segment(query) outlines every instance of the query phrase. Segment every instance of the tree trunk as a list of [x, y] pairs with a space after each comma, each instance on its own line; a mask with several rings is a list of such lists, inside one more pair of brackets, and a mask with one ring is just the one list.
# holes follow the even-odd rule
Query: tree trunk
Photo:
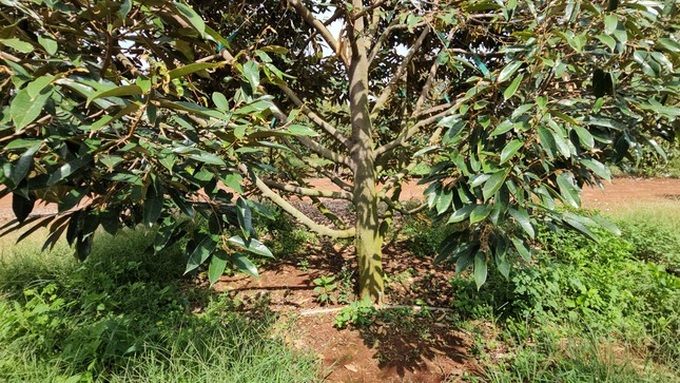
[[[354, 187], [353, 200], [356, 210], [356, 238], [355, 242], [359, 271], [359, 288], [361, 297], [370, 296], [373, 301], [381, 302], [383, 293], [382, 244], [378, 206], [379, 200], [376, 189], [377, 178], [376, 173], [372, 133], [372, 124], [370, 118], [368, 76], [369, 66], [366, 47], [364, 19], [360, 17], [352, 23], [348, 23], [348, 36], [351, 47], [351, 57], [348, 69], [349, 81], [349, 96], [352, 131], [352, 146], [350, 152], [354, 177]], [[362, 0], [353, 0], [354, 12], [360, 12], [363, 6]]]
[[373, 155], [369, 153], [359, 154], [363, 152], [358, 151], [357, 159], [363, 158], [356, 167], [355, 176], [354, 202], [356, 210], [356, 236], [355, 243], [359, 272], [359, 287], [361, 297], [370, 296], [373, 301], [380, 303], [384, 289], [382, 262], [382, 248], [383, 240], [380, 230], [380, 223], [378, 207], [379, 200], [376, 190], [376, 184], [375, 169], [371, 161], [365, 160]]

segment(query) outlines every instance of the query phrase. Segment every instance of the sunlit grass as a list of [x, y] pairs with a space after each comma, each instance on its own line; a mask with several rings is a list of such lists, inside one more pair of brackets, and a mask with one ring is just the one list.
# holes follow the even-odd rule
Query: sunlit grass
[[192, 285], [182, 278], [185, 258], [179, 247], [158, 255], [146, 250], [154, 235], [144, 230], [124, 232], [115, 238], [102, 234], [96, 238], [92, 254], [84, 263], [77, 262], [67, 244], [59, 242], [52, 251], [39, 252], [45, 233], [36, 233], [35, 237], [15, 246], [16, 234], [0, 239], [0, 382], [244, 382], [317, 382], [318, 361], [307, 353], [294, 350], [282, 341], [274, 328], [276, 315], [263, 308], [244, 311], [235, 309], [235, 303], [229, 298]]

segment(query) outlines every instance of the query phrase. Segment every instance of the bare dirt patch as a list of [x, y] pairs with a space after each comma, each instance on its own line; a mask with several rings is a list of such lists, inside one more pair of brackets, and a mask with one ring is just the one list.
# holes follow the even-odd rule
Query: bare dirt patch
[[[370, 324], [356, 328], [337, 329], [334, 325], [334, 319], [342, 305], [320, 305], [316, 298], [313, 280], [323, 275], [339, 275], [355, 267], [349, 246], [324, 242], [307, 249], [309, 265], [303, 270], [289, 261], [265, 266], [257, 279], [240, 276], [223, 277], [214, 287], [248, 303], [266, 302], [269, 308], [295, 323], [295, 334], [288, 334], [289, 342], [295, 347], [315, 351], [326, 370], [326, 382], [363, 382], [367, 383], [388, 382], [453, 382], [465, 372], [471, 370], [468, 360], [469, 336], [450, 321], [445, 311], [415, 311], [411, 309], [384, 309], [370, 319]], [[419, 303], [442, 307], [450, 306], [452, 297], [446, 295], [448, 281], [454, 271], [438, 266], [436, 270], [430, 258], [416, 258], [397, 243], [387, 247], [385, 254], [385, 273], [389, 276], [387, 304], [410, 306]], [[427, 296], [422, 292], [439, 293]]]

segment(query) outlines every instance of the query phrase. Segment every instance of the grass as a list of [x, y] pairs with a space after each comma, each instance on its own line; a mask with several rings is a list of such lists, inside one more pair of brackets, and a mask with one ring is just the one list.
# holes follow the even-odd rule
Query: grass
[[142, 230], [113, 238], [103, 235], [98, 238], [92, 254], [84, 264], [75, 262], [67, 246], [60, 244], [51, 252], [39, 253], [35, 242], [9, 247], [7, 238], [2, 241], [0, 256], [0, 381], [7, 382], [182, 382], [226, 381], [233, 382], [303, 382], [318, 381], [317, 360], [306, 353], [293, 350], [277, 335], [284, 332], [273, 313], [264, 308], [244, 308], [241, 303], [193, 286], [182, 279], [184, 260], [179, 248], [157, 255], [145, 251], [152, 237]]
[[[620, 238], [601, 230], [599, 244], [573, 233], [542, 231], [539, 237], [541, 250], [532, 263], [518, 265], [508, 281], [494, 273], [478, 294], [469, 278], [459, 276], [450, 281], [458, 299], [451, 303], [457, 308], [457, 320], [465, 322], [474, 330], [478, 321], [493, 324], [498, 335], [480, 336], [474, 349], [484, 366], [481, 376], [470, 377], [471, 381], [498, 382], [676, 382], [680, 376], [680, 281], [677, 272], [680, 261], [680, 231], [673, 220], [656, 222], [664, 216], [646, 216], [621, 214], [616, 220], [623, 233]], [[495, 357], [503, 349], [504, 358]]]
[[485, 377], [479, 380], [497, 383], [516, 382], [576, 382], [649, 383], [676, 382], [675, 377], [671, 374], [665, 373], [658, 367], [651, 364], [641, 364], [636, 360], [627, 358], [624, 350], [611, 343], [597, 339], [588, 339], [577, 342], [569, 342], [561, 347], [554, 344], [543, 344], [516, 349], [513, 357], [509, 363], [500, 363], [489, 369]]

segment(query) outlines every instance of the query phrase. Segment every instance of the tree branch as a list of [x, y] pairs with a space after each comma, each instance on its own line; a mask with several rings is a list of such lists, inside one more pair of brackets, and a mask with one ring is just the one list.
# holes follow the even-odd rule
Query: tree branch
[[397, 138], [392, 141], [385, 144], [375, 150], [376, 158], [397, 147], [405, 144], [412, 136], [418, 132], [420, 128], [424, 127], [433, 123], [440, 119], [449, 114], [451, 109], [456, 107], [455, 103], [451, 108], [448, 108], [444, 111], [427, 118], [419, 121], [411, 127], [402, 131]]
[[390, 81], [377, 100], [374, 105], [371, 112], [371, 117], [375, 119], [375, 116], [384, 106], [391, 95], [395, 87], [405, 74], [408, 67], [412, 59], [426, 38], [430, 31], [430, 27], [426, 25], [418, 38], [412, 47], [408, 51], [402, 62], [395, 72]]
[[322, 128], [327, 133], [347, 148], [350, 148], [350, 143], [348, 138], [344, 136], [333, 126], [315, 112], [306, 106], [304, 102], [296, 95], [294, 91], [284, 84], [278, 84], [278, 86], [291, 100], [294, 104], [314, 122]]
[[262, 179], [265, 184], [271, 188], [303, 196], [328, 198], [350, 200], [352, 199], [352, 194], [348, 192], [344, 191], [316, 190], [295, 185], [285, 184], [270, 180]]
[[[423, 106], [432, 86], [433, 83], [436, 77], [439, 65], [437, 59], [435, 59], [429, 71], [428, 76], [413, 110], [413, 115], [418, 115]], [[448, 33], [447, 37], [447, 41], [453, 37], [455, 30], [453, 30]], [[442, 49], [447, 50], [446, 43], [442, 41], [443, 46]]]
[[364, 7], [361, 11], [354, 13], [350, 14], [352, 22], [357, 19], [364, 16], [365, 15], [375, 9], [383, 5], [386, 1], [387, 0], [380, 0], [378, 1], [377, 1], [373, 4], [369, 6]]
[[[301, 17], [311, 26], [319, 32], [324, 40], [334, 52], [340, 52], [339, 45], [337, 41], [323, 23], [315, 17], [311, 11], [299, 0], [288, 0], [287, 3], [294, 7], [300, 17]], [[345, 63], [345, 65], [349, 65], [347, 61], [342, 55], [339, 55]]]
[[309, 149], [313, 151], [317, 154], [325, 158], [334, 162], [342, 164], [346, 166], [351, 167], [352, 163], [349, 157], [340, 154], [328, 148], [305, 136], [297, 136], [296, 139], [302, 144]]
[[[282, 209], [293, 216], [299, 222], [320, 235], [327, 236], [333, 238], [352, 238], [355, 234], [355, 229], [335, 230], [323, 225], [318, 224], [284, 199], [267, 186], [262, 180], [252, 173], [251, 174], [255, 181], [255, 185], [262, 193], [262, 195], [268, 198]], [[249, 174], [248, 170], [245, 165], [241, 164], [239, 168], [241, 172], [247, 175]]]
[[388, 197], [384, 197], [382, 200], [393, 210], [397, 211], [403, 215], [412, 215], [417, 213], [425, 209], [428, 205], [427, 203], [423, 203], [410, 210], [407, 210], [398, 204], [395, 203], [392, 199]]
[[[405, 29], [409, 27], [404, 24], [399, 24], [398, 20], [394, 20], [383, 32], [378, 39], [374, 44], [369, 55], [368, 63], [371, 63], [377, 55], [382, 47], [382, 45], [387, 39], [393, 31], [401, 29]], [[419, 28], [428, 24], [422, 22], [416, 24], [413, 28]]]
[[421, 112], [415, 113], [413, 113], [413, 118], [416, 118], [433, 114], [433, 113], [437, 113], [443, 110], [448, 109], [449, 109], [455, 105], [454, 103], [443, 103], [445, 104], [440, 104], [429, 108]]

